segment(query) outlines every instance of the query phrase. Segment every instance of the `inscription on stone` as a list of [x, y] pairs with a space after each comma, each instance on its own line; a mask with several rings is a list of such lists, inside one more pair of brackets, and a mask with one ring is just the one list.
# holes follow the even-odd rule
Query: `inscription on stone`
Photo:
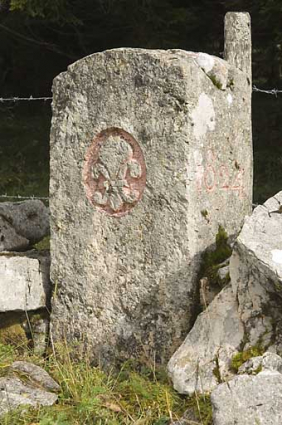
[[230, 167], [224, 164], [219, 161], [216, 156], [212, 149], [208, 149], [207, 154], [207, 158], [204, 164], [197, 164], [196, 180], [197, 186], [197, 190], [200, 192], [205, 191], [209, 193], [217, 190], [222, 191], [233, 191], [238, 193], [241, 198], [245, 196], [244, 189], [244, 168], [241, 167], [235, 159]]
[[141, 149], [134, 137], [124, 130], [117, 128], [110, 128], [100, 132], [94, 139], [86, 154], [83, 174], [83, 178], [87, 196], [89, 200], [95, 207], [109, 215], [119, 217], [126, 214], [138, 203], [142, 196], [145, 187], [146, 179], [146, 168], [143, 154]]

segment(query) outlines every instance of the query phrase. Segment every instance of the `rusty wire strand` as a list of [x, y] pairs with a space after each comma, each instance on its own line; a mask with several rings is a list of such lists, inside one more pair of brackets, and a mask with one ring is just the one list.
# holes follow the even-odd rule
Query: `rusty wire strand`
[[[9, 102], [28, 101], [48, 101], [54, 99], [51, 97], [33, 97], [32, 95], [29, 97], [23, 97], [23, 98], [15, 96], [16, 97], [12, 97], [6, 98], [0, 97], [0, 103]], [[261, 89], [253, 85], [252, 90], [254, 92], [258, 92], [273, 95], [274, 95], [276, 98], [279, 93], [282, 93], [282, 90], [274, 88], [269, 90]]]
[[[33, 97], [32, 95], [29, 97], [22, 97], [24, 98], [16, 97], [4, 98], [0, 97], [0, 103], [7, 102], [29, 101], [47, 101], [52, 100], [52, 97]], [[0, 199], [8, 199], [37, 200], [44, 200], [49, 201], [49, 197], [40, 197], [32, 195], [33, 196], [26, 196], [16, 195], [12, 196], [5, 194], [4, 195], [0, 195]], [[274, 95], [276, 98], [279, 93], [282, 93], [282, 90], [277, 89], [273, 89], [267, 90], [257, 88], [255, 85], [252, 88], [253, 92], [259, 92], [267, 94]], [[259, 204], [252, 204], [253, 208], [254, 208]]]
[[13, 199], [30, 200], [49, 200], [49, 197], [40, 197], [32, 195], [33, 196], [27, 196], [15, 195], [11, 195], [3, 194], [5, 195], [0, 195], [0, 199]]
[[260, 89], [258, 88], [254, 85], [252, 89], [253, 89], [253, 92], [259, 92], [268, 94], [273, 95], [274, 95], [276, 98], [279, 93], [282, 93], [282, 90], [276, 89], [276, 88], [268, 90]]
[[45, 101], [52, 100], [52, 97], [33, 97], [32, 95], [29, 97], [22, 97], [24, 98], [16, 97], [4, 98], [0, 97], [0, 103], [6, 102], [10, 102], [27, 101]]

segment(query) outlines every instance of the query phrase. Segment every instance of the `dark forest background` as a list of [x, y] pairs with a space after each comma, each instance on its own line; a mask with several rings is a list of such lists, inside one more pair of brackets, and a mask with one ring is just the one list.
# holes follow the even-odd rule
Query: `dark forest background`
[[[205, 52], [222, 57], [224, 37], [224, 14], [229, 11], [249, 11], [252, 20], [253, 56], [253, 84], [262, 89], [275, 88], [282, 90], [282, 0], [232, 0], [228, 1], [210, 0], [0, 0], [0, 97], [51, 96], [52, 79], [70, 64], [88, 54], [116, 47], [173, 48]], [[50, 101], [42, 102], [0, 102], [0, 195], [48, 195], [48, 151], [51, 110]], [[275, 95], [253, 92], [253, 136], [255, 165], [254, 202], [262, 202], [282, 188], [282, 94]]]

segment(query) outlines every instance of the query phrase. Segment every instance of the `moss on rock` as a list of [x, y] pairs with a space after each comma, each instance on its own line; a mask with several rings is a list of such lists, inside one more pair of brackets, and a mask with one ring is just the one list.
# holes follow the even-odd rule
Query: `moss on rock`
[[261, 356], [265, 351], [265, 349], [259, 345], [254, 346], [244, 351], [240, 352], [239, 352], [232, 357], [231, 362], [231, 367], [230, 367], [233, 372], [238, 373], [239, 368], [247, 361], [251, 358]]
[[22, 314], [16, 313], [11, 314], [1, 314], [0, 334], [0, 344], [10, 345], [18, 348], [19, 349], [24, 349], [28, 347], [29, 343], [24, 327], [25, 321]]
[[205, 251], [202, 258], [202, 265], [200, 273], [200, 278], [207, 277], [210, 285], [214, 286], [218, 286], [220, 288], [224, 287], [230, 280], [229, 274], [223, 279], [220, 278], [218, 274], [218, 270], [222, 267], [222, 263], [226, 260], [231, 256], [232, 252], [231, 248], [228, 243], [228, 237], [227, 233], [223, 227], [219, 224], [218, 233], [216, 234], [215, 249]]

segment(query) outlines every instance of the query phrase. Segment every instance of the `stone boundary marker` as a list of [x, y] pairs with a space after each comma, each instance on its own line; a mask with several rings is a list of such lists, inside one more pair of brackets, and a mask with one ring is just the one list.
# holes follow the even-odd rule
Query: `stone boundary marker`
[[53, 81], [53, 114], [51, 136], [51, 171], [50, 194], [51, 226], [51, 279], [57, 290], [53, 298], [51, 322], [53, 341], [65, 340], [75, 343], [77, 350], [88, 350], [92, 359], [107, 364], [117, 359], [146, 355], [162, 362], [167, 361], [186, 335], [194, 319], [195, 301], [197, 297], [197, 277], [201, 253], [213, 243], [220, 223], [230, 234], [238, 234], [245, 215], [251, 213], [252, 193], [251, 82], [251, 47], [249, 14], [231, 13], [225, 17], [225, 61], [209, 55], [178, 50], [152, 50], [121, 48], [90, 55], [73, 64]]

